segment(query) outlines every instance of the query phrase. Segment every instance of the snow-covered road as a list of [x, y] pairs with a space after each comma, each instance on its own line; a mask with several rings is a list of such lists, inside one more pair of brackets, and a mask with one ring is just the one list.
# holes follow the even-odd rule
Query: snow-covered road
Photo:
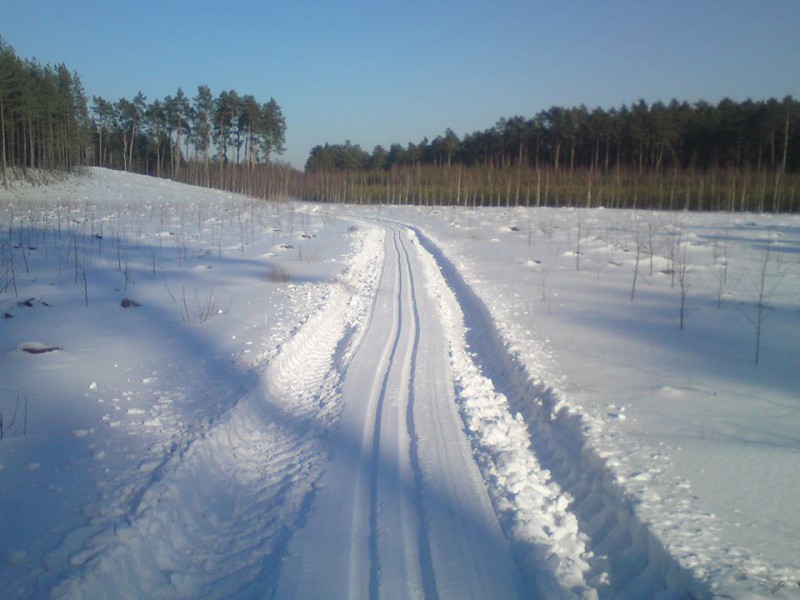
[[478, 469], [456, 408], [446, 335], [437, 316], [436, 300], [428, 288], [415, 237], [405, 229], [388, 225], [382, 274], [369, 320], [345, 373], [342, 388], [345, 407], [333, 441], [333, 460], [324, 475], [307, 521], [290, 544], [288, 555], [281, 569], [276, 598], [317, 598], [323, 589], [326, 598], [508, 598], [523, 595], [522, 582]]

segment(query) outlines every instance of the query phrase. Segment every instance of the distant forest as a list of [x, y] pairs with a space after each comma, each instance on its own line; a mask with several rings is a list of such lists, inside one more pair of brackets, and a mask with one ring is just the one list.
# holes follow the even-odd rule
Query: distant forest
[[230, 190], [259, 197], [270, 197], [287, 193], [286, 186], [288, 168], [271, 164], [272, 155], [284, 152], [286, 123], [281, 108], [274, 99], [261, 103], [252, 95], [241, 95], [234, 90], [224, 90], [215, 97], [207, 85], [199, 85], [195, 97], [189, 98], [179, 87], [175, 95], [149, 102], [141, 92], [133, 99], [121, 99], [115, 102], [94, 95], [92, 104], [93, 126], [94, 130], [92, 156], [96, 165], [139, 172], [204, 186]]
[[529, 118], [518, 116], [500, 119], [495, 127], [459, 137], [450, 129], [429, 141], [375, 147], [370, 154], [351, 142], [314, 146], [307, 161], [304, 197], [359, 202], [373, 202], [513, 206], [566, 205], [711, 210], [797, 211], [800, 207], [800, 133], [800, 102], [788, 97], [781, 100], [735, 102], [727, 98], [715, 105], [705, 102], [637, 103], [614, 110], [552, 107]]
[[19, 58], [11, 47], [0, 38], [0, 132], [2, 136], [2, 176], [4, 185], [8, 186], [11, 170], [21, 171], [24, 178], [27, 169], [70, 170], [75, 166], [95, 165], [173, 179], [193, 184], [231, 190], [259, 197], [287, 196], [290, 168], [271, 163], [271, 157], [284, 151], [286, 125], [281, 108], [273, 98], [261, 104], [253, 95], [241, 95], [233, 90], [222, 91], [215, 98], [208, 86], [200, 85], [194, 98], [190, 98], [179, 88], [174, 96], [149, 101], [141, 92], [131, 99], [108, 100], [94, 95], [90, 106], [77, 73], [71, 72], [62, 63], [55, 68]]
[[0, 36], [0, 163], [3, 185], [8, 186], [9, 169], [16, 167], [21, 169], [34, 168], [53, 170], [70, 170], [73, 166], [86, 164], [91, 160], [90, 153], [92, 129], [83, 88], [78, 75], [67, 68], [63, 63], [54, 67], [41, 65], [36, 60], [23, 60], [17, 57], [13, 49]]
[[657, 102], [649, 106], [643, 99], [628, 107], [589, 110], [584, 106], [570, 108], [552, 107], [528, 119], [521, 116], [500, 119], [493, 128], [459, 137], [450, 129], [430, 141], [425, 137], [419, 144], [376, 146], [370, 154], [352, 143], [318, 145], [312, 149], [305, 167], [307, 171], [352, 169], [375, 170], [411, 165], [464, 166], [484, 165], [500, 168], [518, 165], [562, 169], [571, 172], [583, 168], [607, 172], [620, 167], [656, 171], [688, 169], [707, 170], [723, 168], [776, 169], [793, 172], [800, 169], [800, 136], [796, 130], [800, 114], [800, 102], [787, 97], [781, 100], [735, 102], [727, 98], [715, 105], [703, 101], [692, 104], [673, 100], [668, 104]]
[[281, 108], [273, 98], [265, 102], [230, 89], [215, 95], [203, 84], [191, 98], [180, 87], [174, 96], [148, 101], [144, 94], [112, 101], [94, 95], [90, 106], [78, 75], [63, 64], [54, 67], [19, 57], [0, 37], [0, 163], [3, 185], [33, 169], [68, 171], [80, 165], [99, 165], [262, 197], [294, 197], [313, 201], [491, 206], [563, 206], [792, 212], [800, 211], [800, 103], [792, 98], [745, 101], [647, 103], [643, 100], [619, 108], [553, 107], [530, 118], [519, 116], [500, 119], [494, 127], [460, 137], [451, 130], [417, 143], [376, 146], [370, 153], [351, 143], [318, 145], [312, 149], [303, 173], [272, 160], [284, 151], [286, 124]]

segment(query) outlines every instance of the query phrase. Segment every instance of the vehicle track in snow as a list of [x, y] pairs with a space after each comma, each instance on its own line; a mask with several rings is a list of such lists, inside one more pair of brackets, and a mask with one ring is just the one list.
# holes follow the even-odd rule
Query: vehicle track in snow
[[[460, 341], [451, 336], [453, 361], [462, 363], [453, 369], [458, 373], [458, 400], [485, 479], [494, 481], [490, 488], [497, 512], [506, 514], [504, 530], [514, 543], [515, 553], [543, 597], [648, 598], [688, 598], [733, 597], [725, 594], [725, 580], [737, 578], [736, 568], [721, 573], [718, 589], [689, 562], [678, 559], [637, 512], [634, 500], [620, 488], [610, 467], [587, 443], [580, 414], [563, 409], [558, 392], [545, 384], [510, 352], [488, 309], [449, 259], [428, 237], [412, 227], [429, 256], [431, 265], [439, 274], [438, 285], [451, 335], [460, 325], [463, 329]], [[512, 456], [514, 441], [524, 435], [524, 461]], [[491, 435], [498, 414], [505, 419], [500, 437]], [[519, 477], [525, 469], [528, 462], [527, 477]]]
[[509, 598], [525, 596], [523, 580], [504, 537], [466, 436], [456, 405], [446, 337], [439, 320], [436, 299], [428, 290], [425, 274], [415, 236], [406, 229], [388, 224], [383, 271], [368, 324], [345, 372], [342, 387], [344, 407], [339, 427], [332, 441], [333, 458], [323, 477], [304, 527], [296, 533], [282, 566], [274, 598], [409, 598]]

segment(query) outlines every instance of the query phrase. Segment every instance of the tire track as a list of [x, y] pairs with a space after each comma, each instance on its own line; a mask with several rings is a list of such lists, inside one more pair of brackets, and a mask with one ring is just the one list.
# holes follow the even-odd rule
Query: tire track
[[[413, 397], [420, 338], [419, 318], [413, 272], [402, 229], [392, 228], [392, 237], [397, 269], [396, 316], [397, 329], [389, 364], [384, 376], [378, 410], [375, 421], [377, 433], [374, 441], [372, 461], [373, 466], [371, 528], [371, 567], [370, 598], [407, 597], [422, 594], [429, 598], [436, 598], [435, 579], [424, 516], [423, 487], [414, 422]], [[391, 570], [382, 568], [384, 564], [399, 565]]]
[[287, 598], [318, 597], [322, 589], [326, 598], [430, 598], [447, 597], [508, 598], [522, 595], [510, 549], [504, 539], [459, 420], [455, 405], [452, 379], [432, 297], [415, 282], [420, 267], [417, 248], [407, 228], [387, 225], [384, 266], [368, 327], [344, 375], [342, 390], [344, 406], [340, 426], [332, 445], [332, 461], [320, 482], [320, 488], [304, 528], [294, 534], [279, 577], [274, 597]]
[[[426, 523], [423, 499], [423, 493], [419, 493], [416, 497], [415, 507], [417, 511], [417, 538], [422, 589], [426, 599], [434, 599], [438, 598], [434, 568], [432, 560], [428, 528]], [[424, 485], [423, 472], [420, 462], [419, 442], [415, 418], [416, 386], [410, 385], [406, 413], [406, 425], [410, 442], [409, 452], [414, 485], [417, 489], [422, 490]], [[405, 244], [403, 244], [404, 257], [409, 276], [413, 322], [415, 332], [411, 360], [411, 381], [417, 381], [417, 365], [420, 343], [420, 316], [417, 303], [413, 272], [409, 254]]]
[[381, 430], [384, 419], [383, 414], [390, 377], [394, 365], [403, 330], [403, 278], [401, 274], [401, 263], [398, 248], [398, 232], [393, 230], [393, 245], [396, 256], [395, 297], [395, 308], [393, 324], [394, 333], [390, 354], [386, 363], [375, 408], [373, 429], [370, 480], [370, 505], [369, 528], [370, 571], [369, 590], [369, 598], [379, 598], [381, 550], [379, 542], [379, 526], [378, 522], [380, 506], [379, 497], [379, 489], [381, 481], [380, 469], [382, 452], [381, 447]]

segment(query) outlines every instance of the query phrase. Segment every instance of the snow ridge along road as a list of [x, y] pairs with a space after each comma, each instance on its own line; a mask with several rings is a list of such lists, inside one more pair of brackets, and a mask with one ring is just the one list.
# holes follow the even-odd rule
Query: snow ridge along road
[[511, 598], [525, 596], [523, 582], [476, 465], [455, 404], [453, 380], [449, 367], [447, 338], [438, 318], [436, 300], [429, 290], [416, 237], [406, 229], [388, 225], [384, 265], [370, 319], [344, 375], [342, 394], [345, 405], [332, 445], [333, 459], [322, 478], [307, 521], [290, 543], [274, 598], [313, 598], [323, 591], [326, 598]]
[[[611, 461], [591, 444], [588, 436], [598, 426], [567, 404], [558, 390], [548, 386], [513, 352], [481, 299], [436, 244], [414, 227], [410, 227], [429, 254], [429, 268], [442, 301], [442, 314], [451, 338], [451, 358], [456, 376], [458, 403], [491, 495], [517, 558], [544, 597], [559, 597], [553, 583], [578, 597], [631, 598], [791, 597], [773, 583], [745, 571], [740, 553], [734, 549], [724, 560], [709, 560], [707, 545], [718, 546], [709, 517], [695, 514], [684, 526], [676, 526], [672, 518], [642, 511], [635, 494], [620, 484]], [[679, 507], [665, 507], [665, 515], [684, 513], [691, 500], [683, 500]], [[555, 578], [548, 583], [548, 572]], [[760, 572], [748, 564], [754, 574]]]

